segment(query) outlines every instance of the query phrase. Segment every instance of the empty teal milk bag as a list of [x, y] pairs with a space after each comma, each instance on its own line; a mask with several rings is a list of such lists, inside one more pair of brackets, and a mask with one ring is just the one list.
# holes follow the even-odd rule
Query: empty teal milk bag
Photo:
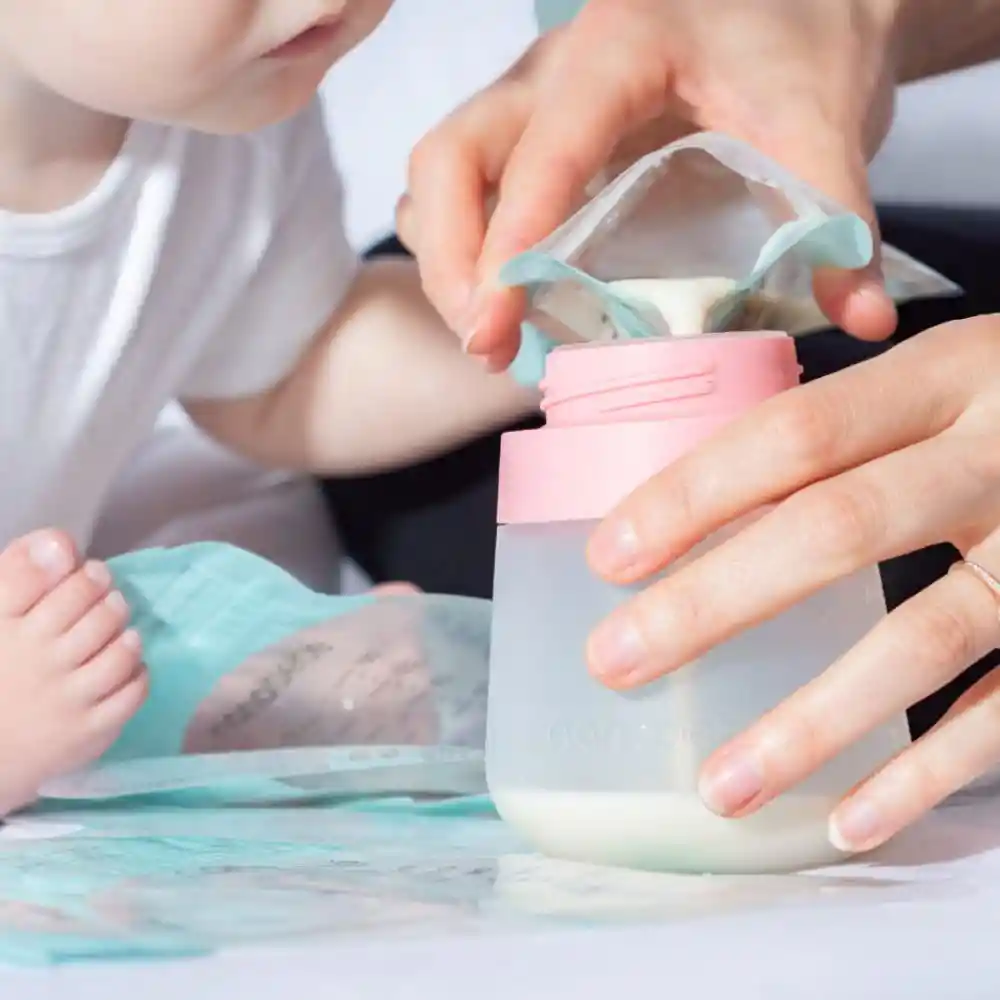
[[277, 779], [283, 784], [270, 788], [276, 797], [294, 780], [296, 788], [347, 794], [426, 791], [444, 795], [481, 791], [490, 610], [489, 602], [427, 595], [334, 597], [315, 593], [266, 560], [229, 545], [208, 543], [133, 553], [109, 562], [116, 583], [130, 605], [133, 625], [141, 635], [150, 681], [150, 697], [97, 767], [52, 782], [42, 790], [47, 798], [101, 798]]

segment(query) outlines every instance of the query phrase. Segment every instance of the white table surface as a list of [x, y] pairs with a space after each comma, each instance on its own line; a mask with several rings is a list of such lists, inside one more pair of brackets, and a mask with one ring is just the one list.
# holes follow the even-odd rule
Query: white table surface
[[[995, 792], [938, 812], [882, 856], [821, 875], [801, 876], [790, 894], [788, 879], [759, 879], [760, 892], [748, 892], [744, 881], [740, 902], [692, 908], [692, 889], [702, 892], [716, 880], [685, 880], [686, 887], [660, 896], [658, 916], [646, 924], [610, 929], [517, 934], [506, 932], [406, 940], [377, 937], [338, 940], [295, 947], [234, 951], [195, 961], [65, 967], [48, 970], [0, 970], [0, 996], [21, 1000], [97, 1000], [192, 1000], [344, 997], [353, 1000], [493, 1000], [528, 1000], [690, 997], [738, 996], [750, 1000], [842, 1000], [848, 998], [975, 1000], [1000, 996], [1000, 947], [996, 944], [1000, 904], [1000, 797]], [[532, 870], [544, 874], [546, 862], [534, 861]]]

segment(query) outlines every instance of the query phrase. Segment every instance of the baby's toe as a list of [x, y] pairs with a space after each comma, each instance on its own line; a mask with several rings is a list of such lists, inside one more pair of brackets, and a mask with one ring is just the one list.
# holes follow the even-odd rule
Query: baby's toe
[[108, 594], [112, 584], [111, 574], [102, 563], [91, 561], [62, 581], [25, 616], [24, 623], [31, 633], [41, 638], [54, 638], [68, 632], [84, 619]]
[[90, 754], [94, 757], [100, 756], [110, 747], [120, 734], [122, 729], [139, 710], [147, 698], [149, 690], [149, 680], [147, 670], [139, 663], [134, 666], [131, 674], [125, 682], [86, 710], [87, 728], [90, 744]]
[[79, 563], [79, 558], [73, 541], [64, 532], [48, 529], [30, 534], [14, 541], [0, 555], [0, 617], [12, 618], [22, 616], [30, 610], [58, 584], [72, 573]]
[[123, 633], [128, 623], [129, 609], [123, 596], [116, 590], [112, 590], [88, 611], [57, 640], [59, 655], [72, 667], [81, 666], [94, 657]]
[[72, 672], [68, 682], [73, 692], [74, 701], [82, 705], [92, 706], [104, 701], [130, 685], [145, 669], [142, 663], [141, 641], [137, 631], [129, 629], [108, 644], [91, 659]]

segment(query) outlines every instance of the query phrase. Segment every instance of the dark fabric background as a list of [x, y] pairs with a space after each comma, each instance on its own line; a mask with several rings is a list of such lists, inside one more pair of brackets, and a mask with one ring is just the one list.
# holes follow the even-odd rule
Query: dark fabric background
[[[408, 580], [431, 592], [490, 597], [492, 590], [499, 437], [496, 433], [449, 455], [402, 471], [372, 477], [326, 481], [323, 486], [340, 525], [347, 551], [375, 581]], [[957, 281], [966, 291], [961, 298], [908, 304], [902, 308], [900, 327], [893, 344], [938, 323], [967, 316], [1000, 311], [1000, 211], [960, 210], [886, 206], [879, 212], [885, 239]], [[938, 546], [884, 564], [881, 568], [888, 604], [894, 607], [942, 575], [958, 555], [948, 546]], [[834, 330], [803, 338], [798, 347], [807, 380], [847, 367], [893, 345], [865, 345]], [[910, 723], [915, 736], [923, 732], [943, 714], [958, 695], [999, 661], [996, 653], [974, 667], [955, 682], [910, 710]], [[368, 256], [400, 255], [406, 250], [392, 237], [373, 247]]]

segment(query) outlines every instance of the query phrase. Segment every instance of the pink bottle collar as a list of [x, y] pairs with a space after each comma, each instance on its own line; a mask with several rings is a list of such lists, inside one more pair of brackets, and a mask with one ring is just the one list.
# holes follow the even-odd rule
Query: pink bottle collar
[[506, 434], [502, 443], [498, 516], [499, 523], [541, 523], [600, 518], [641, 483], [677, 459], [718, 428], [765, 399], [798, 384], [800, 373], [792, 337], [769, 332], [579, 345], [557, 349], [549, 356], [542, 388], [546, 425], [543, 429]]

